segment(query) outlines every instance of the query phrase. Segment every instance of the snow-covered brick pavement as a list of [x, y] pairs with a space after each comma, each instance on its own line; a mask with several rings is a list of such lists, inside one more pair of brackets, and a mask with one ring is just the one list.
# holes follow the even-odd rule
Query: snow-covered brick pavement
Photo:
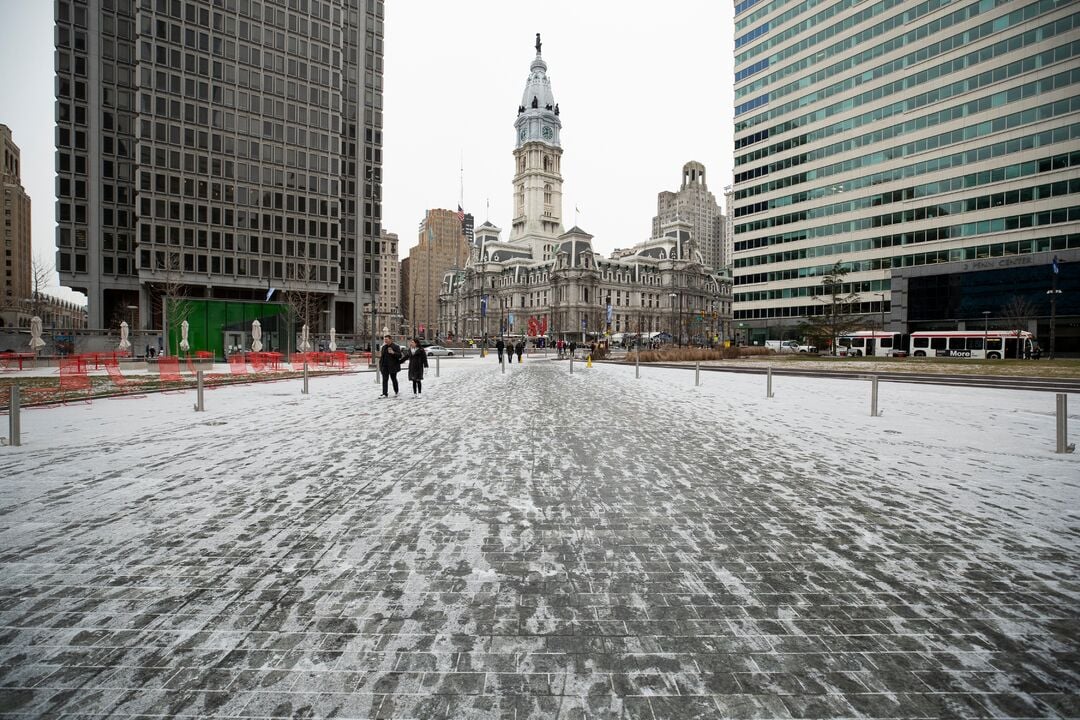
[[533, 359], [502, 372], [491, 358], [444, 360], [414, 401], [402, 372], [402, 398], [380, 399], [371, 374], [315, 378], [306, 397], [298, 380], [208, 390], [205, 413], [193, 413], [194, 391], [23, 412], [23, 447], [0, 447], [0, 714], [11, 716], [325, 717], [360, 718], [1079, 717], [1080, 713], [1080, 458], [1054, 454], [1054, 397], [1047, 393], [881, 384], [882, 418], [869, 417], [869, 382], [776, 377], [774, 399], [765, 398], [765, 377], [704, 372], [696, 389], [691, 370], [597, 366]]

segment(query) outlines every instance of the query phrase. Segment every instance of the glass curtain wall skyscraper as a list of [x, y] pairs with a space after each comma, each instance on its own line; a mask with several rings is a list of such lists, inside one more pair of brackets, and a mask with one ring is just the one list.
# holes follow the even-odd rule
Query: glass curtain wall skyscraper
[[110, 327], [136, 307], [139, 326], [161, 328], [161, 296], [179, 288], [186, 296], [249, 300], [265, 298], [269, 288], [314, 293], [329, 324], [346, 333], [358, 328], [363, 307], [373, 287], [372, 240], [381, 234], [383, 0], [56, 0], [56, 74], [57, 266], [64, 284], [88, 294], [91, 327]]
[[847, 270], [845, 291], [859, 294], [854, 310], [873, 318], [884, 309], [896, 320], [903, 312], [892, 313], [890, 280], [896, 269], [929, 264], [1029, 255], [1080, 247], [1080, 6], [1068, 0], [926, 0], [919, 2], [896, 0], [744, 0], [736, 4], [734, 243], [735, 319], [757, 330], [755, 336], [823, 311], [824, 303], [816, 299], [822, 278], [839, 261]]

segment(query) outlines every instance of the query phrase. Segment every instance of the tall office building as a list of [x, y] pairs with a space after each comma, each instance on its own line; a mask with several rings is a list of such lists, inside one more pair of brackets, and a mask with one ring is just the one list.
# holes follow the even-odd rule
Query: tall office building
[[0, 257], [4, 261], [0, 275], [0, 327], [26, 325], [29, 321], [26, 304], [34, 289], [32, 285], [31, 216], [31, 202], [21, 183], [21, 157], [19, 147], [14, 143], [10, 129], [5, 125], [0, 124], [0, 207]]
[[652, 221], [652, 237], [662, 236], [662, 228], [680, 220], [691, 223], [693, 241], [706, 266], [716, 269], [725, 268], [727, 261], [724, 252], [723, 234], [724, 230], [724, 217], [713, 193], [708, 189], [704, 164], [692, 160], [682, 167], [682, 184], [677, 192], [665, 191], [658, 193], [657, 212]]
[[453, 268], [463, 268], [469, 255], [469, 246], [465, 236], [464, 223], [466, 215], [443, 209], [429, 209], [420, 225], [418, 243], [409, 251], [408, 281], [408, 304], [411, 331], [428, 339], [434, 339], [437, 333], [446, 333], [438, 327], [438, 300], [444, 273]]
[[756, 338], [824, 309], [816, 298], [822, 278], [838, 261], [847, 270], [845, 290], [859, 294], [853, 311], [866, 313], [869, 326], [883, 310], [890, 329], [983, 327], [984, 311], [994, 324], [1011, 296], [1027, 297], [1038, 308], [1032, 323], [1044, 329], [1054, 254], [1064, 260], [1080, 260], [1080, 41], [1080, 13], [1075, 2], [1064, 0], [954, 2], [939, 0], [921, 2], [834, 0], [816, 3], [744, 0], [736, 3], [734, 245], [735, 319], [753, 327]]
[[396, 335], [401, 329], [402, 316], [399, 300], [401, 292], [400, 286], [401, 266], [398, 256], [399, 239], [396, 233], [391, 233], [384, 230], [381, 235], [376, 262], [375, 272], [379, 280], [375, 318], [375, 333], [381, 333], [384, 327]]
[[136, 305], [140, 327], [161, 327], [161, 296], [175, 292], [191, 297], [262, 300], [270, 288], [314, 292], [338, 332], [352, 332], [377, 285], [372, 260], [381, 230], [383, 0], [56, 0], [56, 74], [57, 264], [63, 283], [88, 294], [91, 327], [108, 326]]

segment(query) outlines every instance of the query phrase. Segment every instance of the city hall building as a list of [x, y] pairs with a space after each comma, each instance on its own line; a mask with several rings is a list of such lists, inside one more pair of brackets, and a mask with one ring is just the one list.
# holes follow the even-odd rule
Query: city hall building
[[853, 311], [865, 314], [871, 328], [884, 313], [889, 330], [962, 329], [968, 324], [1004, 328], [1015, 323], [1004, 310], [1019, 298], [1033, 308], [1025, 325], [1045, 341], [1055, 296], [1058, 349], [1080, 353], [1080, 62], [1078, 4], [1061, 0], [1026, 2], [894, 2], [742, 0], [735, 6], [735, 173], [733, 191], [734, 320], [752, 340], [791, 336], [802, 319], [825, 311], [817, 296], [823, 276], [839, 261], [847, 270], [845, 291], [857, 295]]
[[564, 231], [562, 217], [561, 114], [553, 95], [538, 35], [535, 54], [515, 122], [513, 197], [514, 214], [507, 239], [501, 238], [503, 230], [488, 222], [476, 227], [465, 266], [445, 272], [439, 298], [439, 336], [482, 338], [506, 334], [582, 340], [605, 333], [668, 333], [684, 342], [721, 341], [728, 336], [732, 289], [727, 273], [705, 265], [689, 219], [675, 218], [663, 222], [653, 238], [605, 258], [593, 250], [593, 236], [576, 226]]

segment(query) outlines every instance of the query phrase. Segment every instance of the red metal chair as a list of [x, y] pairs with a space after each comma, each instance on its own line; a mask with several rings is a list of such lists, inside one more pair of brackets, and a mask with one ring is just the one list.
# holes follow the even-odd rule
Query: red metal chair
[[85, 361], [78, 356], [61, 357], [59, 371], [60, 377], [57, 386], [33, 387], [27, 388], [24, 396], [26, 404], [52, 404], [61, 403], [65, 404], [70, 401], [92, 402], [92, 382], [87, 372]]
[[175, 356], [166, 356], [160, 358], [157, 363], [159, 376], [159, 380], [163, 383], [182, 383], [183, 379], [180, 373], [179, 358]]
[[124, 376], [121, 372], [116, 358], [112, 358], [105, 361], [105, 368], [111, 383], [126, 396], [131, 397], [143, 397], [145, 396], [132, 394], [132, 391], [137, 391], [145, 384], [145, 380], [133, 380]]
[[243, 353], [236, 353], [228, 357], [230, 372], [230, 374], [236, 376], [248, 376], [247, 362]]

